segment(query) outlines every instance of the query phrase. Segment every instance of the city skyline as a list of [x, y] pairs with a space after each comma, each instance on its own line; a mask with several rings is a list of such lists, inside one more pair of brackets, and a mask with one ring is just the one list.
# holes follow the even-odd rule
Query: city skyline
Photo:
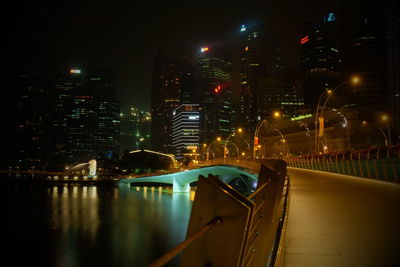
[[[242, 24], [252, 25], [264, 22], [270, 34], [284, 43], [284, 51], [290, 67], [297, 68], [299, 55], [298, 39], [301, 35], [303, 14], [313, 9], [321, 9], [336, 8], [338, 0], [324, 3], [309, 0], [304, 6], [292, 1], [265, 3], [248, 3], [244, 6], [224, 3], [209, 5], [205, 4], [194, 8], [186, 5], [170, 4], [163, 6], [152, 7], [144, 5], [138, 7], [132, 4], [107, 6], [106, 4], [86, 2], [79, 5], [49, 5], [27, 2], [20, 6], [12, 3], [9, 7], [10, 13], [4, 17], [14, 22], [8, 30], [9, 36], [7, 44], [10, 52], [6, 58], [6, 71], [9, 63], [28, 62], [45, 72], [51, 72], [68, 67], [95, 66], [105, 66], [113, 68], [117, 74], [117, 96], [124, 108], [134, 105], [146, 110], [150, 110], [150, 94], [153, 59], [156, 50], [179, 57], [186, 57], [193, 62], [198, 49], [204, 45], [233, 45]], [[286, 8], [286, 6], [298, 8]]]

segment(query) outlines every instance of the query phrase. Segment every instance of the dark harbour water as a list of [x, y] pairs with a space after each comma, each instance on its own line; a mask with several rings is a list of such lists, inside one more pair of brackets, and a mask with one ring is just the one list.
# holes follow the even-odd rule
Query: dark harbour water
[[[0, 184], [2, 233], [2, 244], [7, 246], [2, 251], [2, 266], [55, 266], [64, 267], [87, 266], [124, 266], [135, 267], [146, 266], [167, 251], [185, 239], [194, 193], [186, 194], [172, 194], [170, 189], [155, 187], [140, 188], [132, 187], [122, 184], [115, 186], [81, 186], [77, 185], [49, 186], [30, 182], [18, 183], [2, 180]], [[179, 258], [175, 258], [168, 266], [179, 266]]]

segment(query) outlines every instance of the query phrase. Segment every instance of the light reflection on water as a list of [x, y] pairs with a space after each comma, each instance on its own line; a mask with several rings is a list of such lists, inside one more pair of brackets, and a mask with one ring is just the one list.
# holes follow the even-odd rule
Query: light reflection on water
[[[52, 266], [146, 266], [164, 253], [185, 239], [194, 193], [178, 193], [172, 194], [171, 189], [158, 187], [138, 188], [122, 184], [116, 187], [74, 186], [35, 187], [28, 189], [19, 187], [17, 192], [11, 192], [13, 199], [17, 201], [11, 222], [16, 221], [10, 239], [16, 240], [13, 254], [20, 250], [32, 256], [24, 257], [14, 256], [17, 266], [29, 264], [31, 265]], [[178, 259], [176, 259], [166, 266], [178, 266]]]

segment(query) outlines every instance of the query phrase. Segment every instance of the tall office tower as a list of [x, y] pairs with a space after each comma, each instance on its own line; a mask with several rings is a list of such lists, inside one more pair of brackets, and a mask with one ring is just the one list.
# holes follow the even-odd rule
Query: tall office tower
[[67, 159], [67, 147], [68, 125], [67, 123], [69, 114], [72, 108], [73, 91], [75, 87], [82, 85], [85, 81], [83, 69], [73, 68], [66, 70], [56, 79], [54, 96], [54, 107], [52, 117], [52, 125], [51, 130], [52, 142], [52, 155], [51, 164], [57, 167], [64, 167]]
[[[47, 166], [47, 161], [49, 153], [49, 123], [48, 123], [50, 107], [50, 99], [49, 94], [52, 89], [50, 81], [46, 77], [34, 73], [28, 64], [25, 64], [18, 74], [13, 85], [17, 91], [15, 118], [16, 128], [14, 128], [15, 132], [15, 144], [16, 160], [14, 163], [21, 168], [42, 168]], [[6, 152], [11, 154], [11, 150]]]
[[344, 55], [343, 70], [346, 77], [356, 74], [360, 75], [362, 83], [358, 86], [353, 88], [348, 88], [342, 91], [345, 97], [347, 105], [356, 107], [360, 110], [365, 110], [365, 119], [371, 119], [376, 113], [388, 110], [393, 112], [392, 116], [398, 127], [399, 113], [399, 100], [400, 96], [399, 87], [399, 77], [400, 73], [399, 62], [399, 1], [391, 0], [384, 1], [372, 0], [370, 1], [353, 1], [342, 5], [342, 19], [343, 47]]
[[152, 85], [151, 100], [151, 114], [152, 120], [151, 129], [152, 149], [158, 151], [169, 153], [173, 153], [172, 144], [172, 112], [183, 102], [190, 102], [190, 94], [192, 91], [193, 81], [192, 83], [193, 71], [189, 64], [184, 59], [173, 59], [159, 53], [157, 53], [155, 57]]
[[203, 115], [201, 119], [201, 142], [208, 143], [212, 142], [217, 137], [226, 138], [234, 129], [233, 120], [234, 112], [232, 106], [232, 99], [231, 76], [232, 66], [230, 53], [222, 47], [203, 47], [197, 56], [196, 71], [196, 91], [201, 93], [201, 104], [203, 111]]
[[174, 153], [177, 159], [182, 159], [185, 154], [193, 154], [192, 149], [196, 151], [199, 145], [200, 139], [199, 133], [200, 127], [200, 119], [201, 109], [200, 105], [196, 104], [183, 104], [173, 111], [173, 124], [172, 128], [173, 134], [172, 138], [173, 142], [172, 143], [174, 149]]
[[[238, 114], [240, 119], [241, 125], [246, 132], [250, 133], [254, 133], [258, 120], [262, 119], [259, 113], [257, 89], [258, 83], [261, 78], [267, 77], [268, 71], [268, 49], [266, 39], [265, 27], [262, 25], [249, 28], [242, 24], [241, 30], [240, 63], [240, 101]], [[271, 63], [274, 59], [279, 61], [279, 57], [273, 57], [271, 53]], [[272, 71], [272, 65], [270, 65], [270, 70]]]
[[261, 78], [258, 84], [257, 91], [258, 89], [258, 101], [259, 113], [262, 118], [266, 118], [272, 115], [274, 111], [278, 111], [282, 112], [282, 115], [289, 118], [297, 116], [300, 109], [302, 109], [304, 105], [302, 91], [301, 83], [300, 79], [295, 79], [294, 76], [284, 75], [277, 75], [275, 76], [270, 76], [266, 78]]
[[118, 158], [119, 147], [120, 111], [119, 104], [116, 99], [116, 80], [115, 73], [111, 70], [107, 68], [88, 68], [87, 81], [86, 86], [93, 92], [95, 99], [95, 106], [93, 111], [97, 113], [96, 142], [96, 156], [98, 160], [109, 161], [116, 161]]
[[86, 85], [82, 85], [74, 88], [71, 92], [71, 97], [70, 108], [68, 111], [66, 121], [67, 128], [66, 135], [66, 164], [75, 164], [89, 161], [89, 160], [97, 157], [97, 147], [96, 136], [98, 128], [98, 118], [96, 110], [96, 104], [95, 95], [91, 88]]
[[339, 65], [341, 61], [341, 55], [339, 49], [339, 42], [337, 18], [335, 12], [327, 12], [324, 14], [317, 13], [308, 17], [304, 23], [304, 34], [300, 41], [301, 49], [301, 66], [304, 82], [304, 101], [306, 106], [314, 108], [317, 104], [320, 96], [326, 89], [332, 89], [338, 84], [339, 76]]
[[53, 153], [53, 164], [59, 168], [67, 164], [86, 162], [91, 159], [98, 159], [104, 167], [106, 163], [114, 162], [118, 159], [119, 137], [119, 106], [116, 100], [115, 83], [115, 74], [110, 70], [106, 68], [89, 68], [87, 72], [82, 69], [75, 68], [70, 70], [57, 79], [56, 85], [54, 114], [52, 121]]

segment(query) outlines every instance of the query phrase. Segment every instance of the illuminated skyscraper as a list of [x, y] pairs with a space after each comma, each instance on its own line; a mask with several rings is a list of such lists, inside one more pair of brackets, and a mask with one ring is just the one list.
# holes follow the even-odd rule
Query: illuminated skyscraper
[[303, 108], [304, 104], [303, 100], [301, 83], [300, 79], [296, 79], [292, 76], [286, 75], [277, 75], [259, 79], [258, 88], [258, 105], [261, 118], [266, 118], [271, 115], [275, 111], [280, 111], [282, 115], [290, 118], [298, 115], [299, 110]]
[[242, 24], [241, 30], [240, 65], [240, 95], [239, 120], [246, 132], [254, 133], [256, 127], [257, 121], [261, 119], [260, 117], [258, 103], [258, 95], [257, 88], [259, 80], [266, 77], [268, 72], [268, 54], [265, 29], [262, 25], [249, 28]]
[[62, 166], [66, 163], [67, 155], [68, 118], [68, 116], [72, 108], [73, 90], [85, 82], [83, 69], [73, 68], [66, 70], [55, 80], [54, 105], [54, 110], [52, 116], [52, 129], [51, 127], [52, 135], [52, 164]]
[[298, 41], [301, 48], [301, 67], [304, 83], [304, 101], [307, 106], [312, 107], [316, 107], [320, 95], [327, 89], [332, 89], [337, 86], [339, 78], [339, 70], [341, 59], [341, 54], [339, 48], [339, 39], [337, 19], [336, 13], [332, 12], [327, 12], [322, 14], [318, 13], [312, 15], [307, 18], [304, 23], [304, 30], [303, 37]]
[[231, 56], [229, 52], [223, 48], [219, 47], [203, 47], [197, 56], [196, 69], [196, 90], [200, 97], [200, 102], [203, 109], [203, 115], [201, 119], [201, 142], [209, 143], [218, 136], [225, 138], [234, 130], [233, 121], [234, 111], [232, 105], [232, 99], [231, 76], [232, 67]]
[[119, 135], [119, 106], [115, 97], [115, 76], [111, 70], [100, 68], [89, 68], [87, 72], [80, 68], [70, 69], [70, 70], [58, 79], [56, 85], [54, 114], [52, 122], [53, 150], [53, 163], [56, 165], [85, 162], [91, 159], [96, 159], [102, 163], [115, 161], [118, 157]]
[[106, 68], [93, 67], [88, 69], [87, 86], [94, 92], [95, 102], [95, 111], [97, 114], [96, 139], [96, 157], [98, 160], [113, 161], [115, 162], [118, 158], [119, 146], [119, 139], [120, 117], [119, 119], [120, 108], [116, 98], [116, 76], [113, 70]]
[[173, 153], [172, 142], [172, 113], [182, 103], [187, 103], [191, 102], [191, 93], [193, 89], [193, 68], [185, 61], [187, 60], [170, 58], [157, 52], [155, 57], [151, 96], [151, 118], [152, 116], [151, 130], [152, 150], [168, 153]]
[[173, 134], [172, 138], [173, 140], [172, 144], [174, 149], [174, 153], [177, 159], [182, 159], [185, 154], [192, 154], [194, 149], [195, 153], [199, 145], [200, 139], [199, 131], [200, 129], [200, 125], [201, 107], [197, 104], [183, 104], [173, 111], [173, 127], [172, 125]]

